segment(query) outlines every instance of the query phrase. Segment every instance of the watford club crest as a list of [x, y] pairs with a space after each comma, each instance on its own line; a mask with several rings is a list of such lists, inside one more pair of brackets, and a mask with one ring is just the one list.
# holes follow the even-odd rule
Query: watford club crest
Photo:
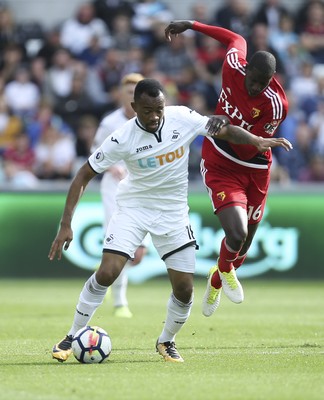
[[258, 109], [254, 107], [253, 107], [251, 111], [251, 114], [252, 118], [256, 118], [259, 117], [261, 111]]
[[272, 136], [275, 132], [279, 125], [281, 121], [282, 120], [274, 120], [264, 125], [264, 129], [266, 133]]
[[224, 200], [226, 196], [224, 191], [217, 193], [217, 196], [218, 200], [223, 201], [224, 201]]

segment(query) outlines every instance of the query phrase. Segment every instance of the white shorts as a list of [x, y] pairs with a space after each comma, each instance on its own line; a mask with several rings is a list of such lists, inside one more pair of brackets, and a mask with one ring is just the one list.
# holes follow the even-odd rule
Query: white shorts
[[171, 255], [189, 246], [196, 246], [196, 241], [189, 223], [189, 216], [187, 210], [166, 211], [144, 208], [137, 208], [119, 207], [112, 217], [110, 221], [107, 229], [103, 246], [103, 251], [106, 251], [120, 254], [132, 259], [136, 250], [141, 244], [147, 233], [150, 233], [154, 246], [162, 260], [164, 260]]

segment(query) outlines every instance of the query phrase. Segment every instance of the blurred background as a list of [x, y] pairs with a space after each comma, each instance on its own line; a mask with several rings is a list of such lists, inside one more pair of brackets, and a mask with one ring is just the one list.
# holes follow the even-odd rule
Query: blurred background
[[[324, 242], [322, 233], [324, 229], [324, 0], [240, 0], [206, 1], [180, 0], [176, 1], [74, 0], [67, 1], [55, 0], [0, 0], [0, 276], [59, 276], [81, 274], [95, 265], [101, 254], [101, 207], [98, 185], [100, 177], [91, 184], [79, 210], [87, 210], [78, 220], [86, 221], [78, 232], [78, 238], [62, 263], [49, 268], [47, 264], [47, 252], [55, 233], [69, 183], [78, 167], [87, 159], [95, 132], [102, 117], [119, 107], [119, 82], [126, 73], [135, 72], [160, 80], [166, 89], [169, 104], [184, 104], [203, 114], [213, 114], [219, 92], [224, 48], [214, 40], [191, 31], [167, 44], [164, 38], [164, 28], [172, 19], [191, 19], [228, 28], [244, 36], [248, 43], [248, 57], [257, 50], [269, 50], [277, 57], [277, 77], [288, 94], [290, 105], [288, 117], [282, 124], [278, 133], [293, 142], [294, 150], [289, 153], [275, 149], [267, 213], [247, 263], [240, 273], [246, 277], [263, 276], [324, 278], [324, 266], [319, 255]], [[199, 174], [201, 139], [197, 139], [192, 146], [190, 158], [190, 202], [196, 234], [202, 245], [198, 257], [198, 273], [204, 275], [217, 255], [216, 251], [222, 233], [217, 225], [217, 219], [209, 220], [212, 211]], [[145, 280], [151, 277], [148, 271], [153, 262], [157, 265], [156, 276], [165, 272], [152, 248], [142, 265], [143, 275], [137, 273], [131, 279]]]

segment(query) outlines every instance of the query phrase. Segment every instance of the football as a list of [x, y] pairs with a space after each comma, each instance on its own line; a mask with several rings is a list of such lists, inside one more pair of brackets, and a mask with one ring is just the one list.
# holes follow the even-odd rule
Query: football
[[76, 332], [72, 341], [72, 350], [75, 358], [81, 363], [89, 364], [92, 363], [101, 363], [108, 358], [110, 354], [112, 349], [112, 345], [111, 340], [107, 332], [103, 329], [97, 326], [85, 326]]

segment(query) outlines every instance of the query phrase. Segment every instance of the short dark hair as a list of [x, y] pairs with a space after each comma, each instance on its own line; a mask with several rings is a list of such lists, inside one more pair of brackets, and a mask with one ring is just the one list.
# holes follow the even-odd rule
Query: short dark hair
[[137, 101], [144, 93], [151, 97], [158, 97], [161, 93], [162, 92], [163, 94], [164, 90], [163, 87], [160, 82], [154, 79], [152, 79], [146, 78], [137, 83], [137, 84], [134, 91], [134, 100]]
[[275, 74], [276, 70], [276, 60], [273, 54], [269, 52], [265, 51], [258, 51], [253, 54], [253, 55], [250, 60], [248, 66], [249, 69], [255, 68], [256, 69], [261, 73], [266, 76], [271, 77]]

